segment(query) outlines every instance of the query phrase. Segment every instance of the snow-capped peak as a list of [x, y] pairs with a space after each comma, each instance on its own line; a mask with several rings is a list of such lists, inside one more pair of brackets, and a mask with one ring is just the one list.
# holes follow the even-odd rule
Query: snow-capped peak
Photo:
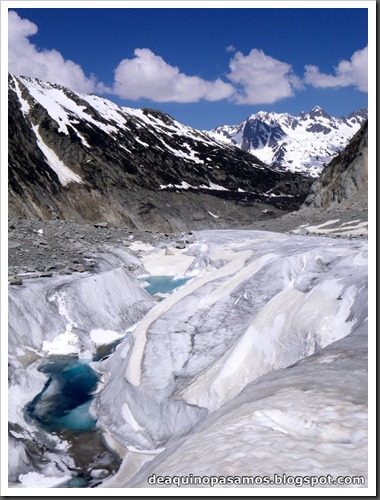
[[252, 115], [239, 125], [217, 127], [208, 133], [214, 138], [222, 139], [250, 152], [266, 163], [272, 166], [295, 172], [303, 172], [315, 177], [319, 175], [324, 166], [328, 162], [342, 150], [367, 118], [367, 109], [360, 109], [351, 113], [346, 117], [335, 118], [330, 116], [321, 106], [317, 105], [307, 113], [303, 111], [297, 116], [293, 116], [288, 113], [280, 113], [260, 111]]

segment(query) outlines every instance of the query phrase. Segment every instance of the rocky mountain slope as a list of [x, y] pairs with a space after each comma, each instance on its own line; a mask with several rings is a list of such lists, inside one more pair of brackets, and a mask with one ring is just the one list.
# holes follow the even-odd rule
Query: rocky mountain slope
[[318, 176], [326, 163], [330, 162], [331, 158], [341, 151], [368, 117], [367, 109], [359, 109], [351, 113], [346, 117], [335, 118], [331, 116], [320, 107], [316, 106], [308, 113], [301, 112], [298, 116], [293, 116], [287, 113], [261, 112], [252, 115], [245, 121], [235, 126], [223, 125], [207, 133], [212, 137], [237, 146], [257, 156], [262, 161], [274, 167], [281, 168], [294, 172], [305, 172], [314, 177]]
[[78, 94], [66, 88], [34, 79], [9, 75], [9, 215], [37, 219], [58, 219], [89, 223], [101, 220], [120, 226], [167, 231], [245, 225], [254, 220], [280, 214], [299, 207], [309, 190], [310, 181], [303, 176], [271, 168], [250, 154], [232, 145], [222, 144], [203, 133], [182, 125], [166, 114], [150, 109], [135, 109], [120, 107], [108, 100], [95, 95]]
[[312, 185], [310, 194], [306, 199], [304, 205], [313, 207], [318, 209], [321, 208], [325, 209], [333, 203], [343, 203], [350, 204], [354, 203], [354, 199], [359, 197], [364, 203], [368, 198], [368, 122], [367, 120], [351, 140], [345, 149], [328, 164], [324, 169], [319, 179]]

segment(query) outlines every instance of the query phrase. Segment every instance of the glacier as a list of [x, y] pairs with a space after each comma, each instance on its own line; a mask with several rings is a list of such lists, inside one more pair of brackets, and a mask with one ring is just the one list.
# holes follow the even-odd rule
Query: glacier
[[[119, 248], [97, 255], [97, 273], [31, 280], [21, 287], [11, 287], [9, 294], [9, 353], [12, 370], [9, 392], [9, 419], [14, 428], [10, 451], [10, 485], [26, 489], [36, 474], [43, 474], [54, 485], [67, 477], [71, 466], [60, 450], [65, 444], [56, 442], [45, 467], [26, 463], [25, 437], [37, 439], [41, 431], [24, 419], [23, 408], [43, 387], [47, 377], [36, 369], [42, 360], [53, 354], [75, 354], [81, 358], [93, 357], [104, 333], [104, 344], [125, 336], [110, 356], [90, 364], [102, 377], [90, 408], [105, 441], [122, 459], [120, 470], [100, 483], [99, 488], [149, 488], [151, 476], [210, 476], [269, 475], [360, 476], [368, 480], [367, 437], [367, 417], [368, 245], [366, 240], [297, 235], [245, 230], [194, 231], [193, 241], [183, 249], [148, 246], [135, 241], [135, 251]], [[190, 279], [158, 303], [146, 292], [138, 277], [165, 274]], [[62, 466], [54, 469], [54, 459]]]

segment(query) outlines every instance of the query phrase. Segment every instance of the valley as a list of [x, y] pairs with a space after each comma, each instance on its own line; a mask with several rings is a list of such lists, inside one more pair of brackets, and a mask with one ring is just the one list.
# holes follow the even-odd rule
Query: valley
[[[9, 486], [21, 492], [34, 488], [157, 488], [151, 477], [216, 477], [223, 488], [223, 477], [269, 476], [269, 487], [277, 487], [273, 474], [293, 476], [355, 476], [367, 481], [368, 297], [368, 128], [361, 113], [342, 121], [354, 131], [321, 172], [320, 164], [311, 173], [299, 157], [296, 169], [290, 167], [286, 156], [269, 165], [242, 148], [183, 125], [158, 110], [123, 108], [100, 96], [80, 94], [56, 84], [10, 75], [8, 260]], [[327, 119], [319, 107], [313, 117]], [[192, 487], [188, 479], [181, 487]]]

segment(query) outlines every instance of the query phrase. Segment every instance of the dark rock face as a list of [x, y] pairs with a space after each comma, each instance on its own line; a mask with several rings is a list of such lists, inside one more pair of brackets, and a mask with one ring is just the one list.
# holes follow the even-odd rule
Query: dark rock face
[[357, 197], [366, 200], [368, 199], [367, 188], [368, 190], [368, 121], [366, 121], [352, 139], [346, 148], [325, 167], [320, 178], [312, 185], [310, 193], [306, 199], [304, 205], [320, 209], [324, 209], [335, 203], [340, 203], [349, 201]]
[[227, 227], [232, 224], [244, 224], [265, 216], [263, 211], [269, 208], [277, 214], [298, 208], [303, 201], [310, 187], [310, 181], [301, 175], [278, 171], [269, 167], [253, 156], [234, 146], [221, 144], [203, 133], [182, 125], [166, 114], [150, 109], [135, 110], [120, 107], [103, 98], [78, 94], [60, 86], [29, 78], [9, 75], [9, 215], [37, 219], [52, 219], [73, 220], [84, 223], [107, 222], [114, 225], [170, 231], [191, 228]]
[[251, 149], [256, 149], [263, 145], [268, 144], [270, 148], [277, 144], [277, 141], [281, 140], [286, 134], [278, 124], [273, 125], [269, 124], [262, 120], [258, 119], [246, 121], [243, 132], [243, 141], [241, 147], [245, 152]]
[[368, 116], [368, 112], [367, 109], [363, 108], [360, 108], [354, 112], [351, 112], [348, 116], [347, 118], [350, 120], [356, 121], [358, 123], [363, 123], [363, 121], [367, 120]]

